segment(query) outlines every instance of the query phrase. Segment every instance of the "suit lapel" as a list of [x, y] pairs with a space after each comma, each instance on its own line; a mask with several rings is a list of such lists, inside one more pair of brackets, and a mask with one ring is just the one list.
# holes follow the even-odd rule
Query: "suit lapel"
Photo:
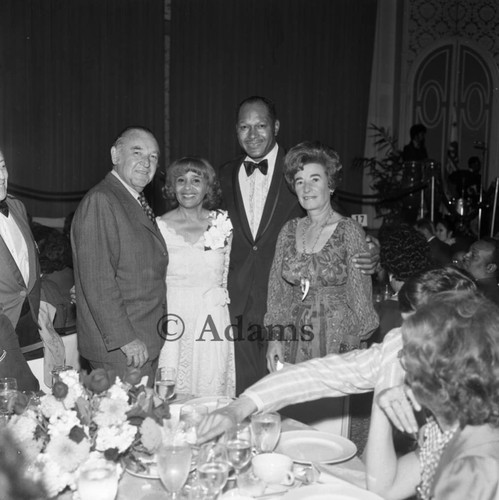
[[24, 280], [20, 271], [10, 251], [4, 241], [2, 237], [0, 237], [0, 261], [3, 261], [2, 265], [5, 265], [7, 268], [12, 270], [14, 277], [18, 284], [24, 288], [26, 287]]
[[283, 158], [284, 154], [283, 150], [279, 147], [271, 183], [267, 197], [255, 241], [258, 241], [268, 229], [270, 225], [277, 206], [282, 189], [282, 183], [285, 182], [283, 171]]
[[241, 228], [244, 235], [248, 241], [252, 246], [254, 241], [249, 224], [248, 218], [244, 207], [244, 203], [241, 192], [239, 181], [239, 174], [240, 166], [242, 162], [242, 157], [232, 169], [232, 193], [234, 193], [234, 205], [236, 213], [241, 223]]
[[165, 250], [166, 250], [166, 244], [157, 227], [151, 222], [138, 202], [119, 180], [110, 172], [106, 177], [110, 188], [120, 201], [128, 213], [136, 214], [135, 215], [136, 220], [155, 236]]
[[7, 200], [10, 212], [25, 241], [28, 253], [29, 277], [29, 282], [25, 283], [21, 273], [13, 257], [2, 238], [3, 246], [6, 252], [5, 256], [11, 261], [15, 276], [20, 285], [27, 288], [30, 292], [36, 281], [38, 273], [39, 275], [38, 258], [36, 251], [36, 244], [33, 238], [32, 233], [27, 221], [19, 210], [16, 204], [10, 203], [8, 197]]

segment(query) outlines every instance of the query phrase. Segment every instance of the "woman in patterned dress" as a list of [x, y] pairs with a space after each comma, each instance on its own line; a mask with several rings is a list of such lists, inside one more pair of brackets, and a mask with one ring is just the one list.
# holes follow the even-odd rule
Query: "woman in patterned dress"
[[279, 235], [269, 281], [267, 308], [265, 326], [269, 336], [267, 363], [270, 371], [275, 371], [277, 361], [295, 363], [332, 353], [344, 352], [360, 347], [362, 341], [369, 337], [378, 324], [377, 316], [373, 308], [371, 278], [361, 273], [352, 263], [352, 258], [356, 253], [368, 251], [363, 230], [357, 222], [336, 212], [331, 205], [331, 196], [340, 179], [342, 167], [337, 152], [318, 142], [303, 142], [292, 148], [286, 155], [284, 172], [287, 183], [296, 194], [301, 205], [307, 212], [307, 217], [294, 219], [285, 224]]

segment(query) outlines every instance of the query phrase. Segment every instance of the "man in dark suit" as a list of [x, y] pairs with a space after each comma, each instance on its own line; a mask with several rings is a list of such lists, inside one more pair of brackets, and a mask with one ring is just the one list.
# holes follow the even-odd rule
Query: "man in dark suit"
[[450, 264], [452, 259], [452, 250], [450, 246], [436, 237], [434, 225], [430, 220], [424, 218], [416, 220], [415, 229], [424, 236], [428, 243], [430, 255], [430, 259], [433, 265], [438, 266], [444, 266]]
[[140, 368], [143, 376], [147, 375], [152, 384], [159, 354], [163, 341], [157, 328], [166, 312], [166, 268], [168, 261], [166, 245], [154, 221], [154, 216], [142, 193], [145, 186], [151, 182], [156, 171], [159, 155], [159, 147], [151, 131], [141, 127], [131, 127], [122, 132], [111, 149], [113, 170], [84, 197], [75, 214], [72, 227], [72, 241], [76, 290], [78, 343], [79, 351], [89, 362], [92, 368], [103, 367], [123, 376], [128, 366]]
[[[267, 308], [267, 286], [278, 234], [285, 222], [293, 218], [305, 215], [296, 197], [288, 188], [283, 175], [283, 163], [285, 152], [276, 142], [280, 125], [273, 102], [265, 97], [253, 96], [246, 99], [239, 105], [236, 128], [239, 144], [246, 154], [220, 167], [219, 175], [225, 204], [234, 227], [228, 281], [231, 318], [235, 343], [236, 381], [236, 394], [240, 393], [266, 374], [266, 344], [263, 318]], [[369, 272], [373, 272], [380, 253], [375, 249], [375, 256], [358, 256], [360, 261]]]
[[[43, 357], [42, 342], [39, 334], [38, 317], [40, 301], [40, 271], [36, 246], [29, 225], [25, 208], [22, 202], [7, 194], [8, 172], [3, 153], [0, 150], [0, 377], [16, 377], [19, 390], [39, 390], [39, 385], [26, 362], [26, 358]], [[26, 351], [26, 356], [22, 354], [21, 347]]]

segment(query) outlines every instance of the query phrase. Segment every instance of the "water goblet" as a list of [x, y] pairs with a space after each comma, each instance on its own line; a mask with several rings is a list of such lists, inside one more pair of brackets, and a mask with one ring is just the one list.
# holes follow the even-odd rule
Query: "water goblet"
[[116, 496], [118, 488], [118, 474], [116, 465], [108, 461], [103, 460], [99, 460], [83, 466], [79, 474], [77, 484], [80, 500], [114, 500]]
[[157, 369], [155, 379], [155, 385], [156, 393], [161, 400], [168, 400], [172, 399], [175, 395], [176, 373], [175, 368], [169, 367], [161, 367]]
[[178, 496], [188, 477], [191, 467], [192, 453], [190, 445], [186, 442], [177, 442], [175, 443], [165, 443], [161, 445], [157, 453], [158, 472], [163, 485], [170, 495], [171, 500], [175, 500]]
[[263, 413], [259, 414], [256, 414], [251, 417], [251, 425], [253, 445], [255, 448], [257, 453], [265, 453], [272, 452], [275, 448], [280, 437], [281, 425], [281, 416], [277, 413]]
[[179, 430], [185, 434], [185, 438], [188, 443], [192, 445], [195, 445], [197, 441], [197, 430], [199, 425], [203, 419], [208, 413], [208, 408], [203, 405], [191, 405], [187, 404], [182, 406], [180, 410], [179, 423]]
[[228, 459], [229, 463], [234, 469], [237, 477], [242, 469], [243, 469], [249, 464], [252, 455], [251, 450], [251, 435], [250, 426], [248, 421], [242, 421], [226, 432], [223, 438], [224, 443], [227, 449]]
[[219, 443], [207, 443], [201, 446], [197, 458], [197, 466], [198, 482], [204, 491], [207, 498], [216, 498], [224, 487], [228, 478], [229, 467], [227, 450], [225, 446]]

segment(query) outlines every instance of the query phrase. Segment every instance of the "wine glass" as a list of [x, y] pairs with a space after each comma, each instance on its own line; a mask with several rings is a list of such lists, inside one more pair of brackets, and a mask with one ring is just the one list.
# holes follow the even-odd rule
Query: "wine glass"
[[102, 460], [91, 463], [82, 467], [79, 474], [78, 481], [78, 493], [81, 500], [114, 500], [116, 496], [118, 488], [118, 474], [115, 464]]
[[195, 445], [197, 441], [197, 430], [199, 425], [203, 419], [208, 413], [208, 408], [203, 405], [191, 405], [187, 404], [182, 406], [180, 410], [179, 425], [179, 430], [185, 434], [185, 438], [188, 443], [192, 445]]
[[281, 416], [277, 413], [262, 413], [260, 414], [256, 414], [251, 417], [251, 425], [253, 444], [257, 453], [261, 453], [272, 452], [275, 448], [280, 437], [281, 425]]
[[185, 442], [172, 444], [162, 444], [157, 453], [158, 472], [161, 480], [166, 490], [170, 493], [170, 497], [175, 500], [187, 480], [191, 466], [192, 453], [190, 445]]
[[175, 368], [169, 367], [161, 367], [156, 370], [155, 385], [156, 393], [161, 400], [168, 400], [172, 399], [175, 395], [176, 373]]
[[228, 478], [229, 467], [227, 450], [225, 446], [219, 443], [208, 443], [201, 446], [197, 458], [197, 467], [198, 481], [205, 493], [207, 498], [216, 498], [224, 487]]
[[229, 464], [233, 467], [236, 473], [236, 477], [238, 477], [240, 471], [246, 467], [250, 461], [252, 456], [251, 449], [251, 433], [249, 423], [248, 421], [244, 421], [237, 424], [231, 429], [226, 432], [224, 436], [224, 443], [227, 449], [228, 459]]

